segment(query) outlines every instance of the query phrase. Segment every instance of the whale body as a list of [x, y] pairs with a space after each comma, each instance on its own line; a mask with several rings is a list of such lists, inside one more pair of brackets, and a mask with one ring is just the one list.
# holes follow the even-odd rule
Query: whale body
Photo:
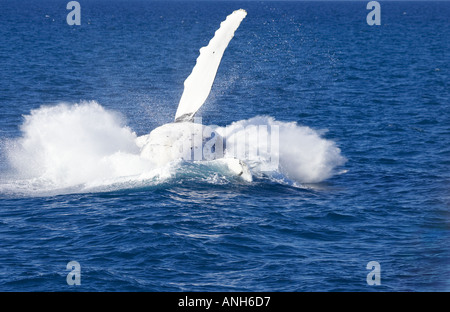
[[206, 100], [210, 92], [224, 52], [241, 22], [247, 14], [245, 10], [240, 9], [235, 11], [224, 20], [207, 46], [200, 49], [200, 54], [191, 73], [184, 83], [184, 89], [175, 116], [175, 121], [161, 126], [153, 130], [147, 135], [138, 138], [137, 144], [141, 149], [141, 157], [149, 160], [157, 166], [164, 166], [171, 162], [179, 160], [190, 161], [199, 161], [211, 163], [226, 167], [231, 172], [246, 181], [252, 181], [252, 174], [244, 161], [233, 157], [225, 157], [223, 139], [212, 127], [193, 122], [196, 113]]

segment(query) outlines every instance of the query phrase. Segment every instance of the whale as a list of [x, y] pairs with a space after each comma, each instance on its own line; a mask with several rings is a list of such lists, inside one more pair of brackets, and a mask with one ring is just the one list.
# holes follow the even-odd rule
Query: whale
[[141, 157], [151, 162], [156, 166], [164, 166], [175, 161], [189, 161], [221, 166], [244, 181], [252, 182], [252, 175], [250, 169], [243, 159], [226, 156], [225, 146], [223, 137], [210, 126], [200, 124], [195, 116], [210, 94], [221, 60], [228, 45], [242, 21], [248, 13], [240, 8], [228, 15], [207, 45], [201, 48], [195, 65], [191, 73], [184, 82], [184, 89], [173, 122], [157, 127], [148, 134], [138, 138], [137, 143], [141, 150]]

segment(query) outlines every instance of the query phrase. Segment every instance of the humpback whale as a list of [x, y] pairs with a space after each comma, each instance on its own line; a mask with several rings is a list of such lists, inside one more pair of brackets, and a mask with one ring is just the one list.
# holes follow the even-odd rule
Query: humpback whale
[[223, 139], [212, 127], [203, 125], [195, 122], [195, 114], [205, 102], [210, 92], [224, 52], [238, 27], [247, 14], [246, 10], [240, 9], [230, 14], [220, 25], [214, 36], [209, 42], [207, 46], [201, 48], [195, 65], [191, 73], [184, 82], [184, 89], [175, 116], [174, 122], [163, 125], [153, 130], [147, 135], [138, 138], [138, 145], [141, 149], [141, 156], [159, 166], [163, 166], [175, 160], [196, 161], [209, 162], [224, 166], [230, 171], [246, 181], [252, 181], [252, 176], [248, 167], [243, 160], [232, 157], [224, 157]]

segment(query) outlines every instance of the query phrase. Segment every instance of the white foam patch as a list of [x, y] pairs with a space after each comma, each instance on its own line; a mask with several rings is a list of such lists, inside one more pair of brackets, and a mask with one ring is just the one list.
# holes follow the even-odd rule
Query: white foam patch
[[136, 176], [152, 169], [149, 163], [140, 159], [140, 150], [136, 144], [136, 134], [123, 124], [122, 118], [117, 113], [106, 110], [95, 101], [70, 105], [65, 103], [54, 106], [47, 106], [31, 111], [30, 115], [25, 116], [24, 122], [21, 127], [22, 137], [7, 143], [7, 155], [13, 174], [8, 180], [10, 187], [12, 176], [20, 187], [25, 189], [28, 181], [30, 190], [41, 190], [62, 189], [91, 183], [97, 185], [107, 180], [111, 181], [118, 177]]
[[[0, 193], [51, 194], [108, 190], [158, 184], [177, 177], [177, 172], [183, 171], [183, 162], [173, 162], [159, 167], [141, 155], [140, 138], [125, 124], [123, 118], [117, 113], [106, 109], [94, 101], [75, 104], [64, 103], [54, 106], [45, 106], [35, 110], [25, 117], [21, 127], [22, 137], [13, 140], [3, 141], [2, 151], [8, 162], [8, 172], [3, 172], [0, 184]], [[267, 177], [275, 181], [291, 180], [300, 183], [311, 183], [320, 182], [331, 177], [335, 173], [335, 169], [346, 161], [333, 141], [322, 138], [320, 133], [310, 128], [291, 123], [277, 121], [270, 117], [256, 117], [248, 120], [238, 121], [225, 128], [217, 127], [216, 131], [226, 139], [227, 149], [225, 156], [232, 152], [232, 143], [246, 135], [243, 129], [253, 125], [279, 126], [279, 165], [270, 172], [261, 170], [262, 166], [267, 160], [268, 154], [246, 155], [245, 159], [255, 177]], [[246, 141], [249, 149], [258, 147], [259, 141]], [[205, 170], [206, 179], [212, 174], [213, 179], [224, 182], [209, 170]], [[199, 170], [205, 166], [193, 166]], [[198, 178], [198, 173], [192, 176]]]
[[[343, 165], [346, 160], [341, 154], [340, 150], [333, 141], [325, 139], [321, 137], [322, 133], [305, 126], [300, 126], [294, 122], [286, 122], [276, 121], [274, 118], [266, 116], [260, 116], [249, 119], [235, 122], [225, 128], [217, 128], [216, 131], [224, 137], [226, 141], [228, 153], [233, 153], [232, 148], [238, 145], [234, 142], [245, 140], [246, 161], [252, 169], [252, 174], [269, 176], [276, 180], [289, 180], [300, 183], [316, 183], [328, 179], [336, 173], [336, 167]], [[267, 144], [256, 137], [248, 134], [251, 129], [257, 126], [265, 126], [268, 130], [270, 138], [270, 129], [277, 127], [279, 140], [275, 151], [272, 151], [270, 146], [261, 146]], [[278, 166], [270, 171], [265, 169], [260, 165], [272, 162], [269, 157], [273, 157], [273, 152], [278, 153]], [[259, 149], [258, 153], [254, 149]]]

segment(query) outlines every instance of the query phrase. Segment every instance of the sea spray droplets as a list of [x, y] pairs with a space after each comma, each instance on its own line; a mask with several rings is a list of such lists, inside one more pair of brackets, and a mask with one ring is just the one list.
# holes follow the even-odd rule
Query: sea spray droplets
[[[243, 142], [247, 145], [246, 150], [250, 150], [255, 146], [263, 144], [254, 137], [246, 135], [246, 131], [253, 126], [260, 126], [265, 125], [269, 128], [276, 126], [279, 132], [278, 134], [279, 140], [278, 145], [279, 167], [271, 173], [261, 170], [261, 164], [269, 162], [270, 153], [266, 154], [262, 154], [248, 153], [246, 161], [252, 169], [253, 174], [263, 174], [279, 178], [281, 174], [287, 178], [302, 183], [315, 183], [320, 182], [331, 177], [335, 172], [336, 167], [343, 165], [346, 160], [341, 154], [340, 150], [333, 141], [322, 138], [319, 132], [305, 126], [300, 126], [293, 122], [286, 122], [276, 121], [274, 118], [266, 116], [259, 116], [247, 120], [243, 120], [233, 123], [225, 128], [218, 128], [217, 130], [225, 139], [228, 147], [237, 146], [236, 141]], [[259, 150], [264, 150], [267, 148], [262, 148]]]
[[[123, 121], [119, 114], [105, 109], [94, 101], [70, 105], [65, 103], [52, 106], [47, 106], [31, 111], [21, 127], [22, 137], [8, 143], [6, 150], [13, 176], [7, 181], [2, 181], [0, 191], [54, 193], [75, 192], [96, 191], [135, 187], [139, 187], [173, 179], [180, 175], [201, 181], [218, 173], [213, 170], [204, 170], [204, 166], [188, 166], [182, 162], [173, 162], [165, 166], [157, 166], [141, 155], [139, 142], [144, 137], [138, 137]], [[335, 168], [343, 164], [345, 160], [334, 142], [321, 137], [320, 133], [308, 127], [300, 126], [295, 123], [276, 121], [273, 117], [260, 116], [245, 120], [237, 121], [226, 127], [214, 127], [219, 134], [223, 135], [230, 150], [225, 152], [225, 157], [233, 154], [231, 147], [235, 142], [244, 140], [248, 148], [257, 146], [259, 151], [267, 149], [261, 142], [248, 140], [245, 130], [256, 125], [270, 128], [276, 126], [279, 131], [279, 165], [270, 172], [262, 170], [263, 165], [269, 162], [269, 154], [248, 154], [244, 160], [250, 167], [253, 175], [260, 178], [269, 178], [272, 182], [289, 180], [300, 183], [315, 183], [330, 178], [335, 172]], [[194, 175], [184, 171], [194, 169], [199, 170]]]
[[92, 180], [109, 178], [119, 175], [137, 174], [144, 168], [136, 164], [139, 150], [135, 143], [136, 136], [128, 127], [124, 126], [120, 116], [116, 113], [106, 110], [96, 102], [92, 101], [71, 105], [63, 103], [55, 106], [45, 106], [35, 110], [26, 116], [21, 129], [23, 136], [17, 140], [9, 152], [8, 157], [12, 166], [20, 178], [40, 178], [53, 183], [55, 187], [65, 187], [85, 183]]

